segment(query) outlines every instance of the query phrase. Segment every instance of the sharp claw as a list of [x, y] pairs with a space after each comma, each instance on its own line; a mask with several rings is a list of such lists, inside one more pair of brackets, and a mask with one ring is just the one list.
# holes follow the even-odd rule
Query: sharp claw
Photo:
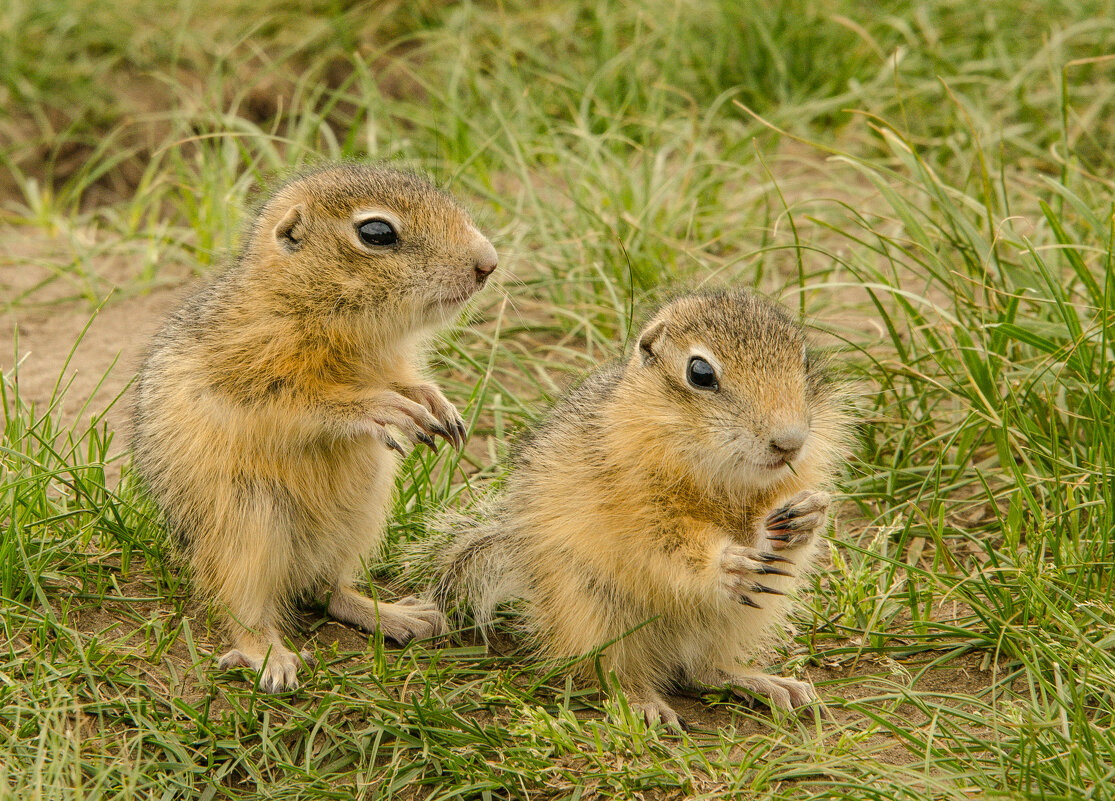
[[768, 535], [767, 539], [771, 540], [784, 543], [788, 543], [793, 536], [790, 534], [775, 534], [771, 535]]
[[780, 595], [786, 595], [786, 593], [780, 590], [761, 584], [755, 584], [753, 587], [753, 591], [761, 593]]
[[221, 656], [218, 661], [218, 669], [223, 670], [231, 670], [242, 667], [247, 668], [251, 667], [250, 663], [245, 655], [238, 650], [234, 649]]
[[676, 724], [679, 729], [684, 732], [688, 732], [691, 730], [689, 725], [685, 719], [679, 716], [677, 719]]
[[384, 436], [384, 443], [389, 449], [397, 451], [401, 456], [406, 457], [407, 453], [398, 442], [389, 436]]
[[436, 451], [436, 444], [432, 437], [420, 430], [416, 435], [416, 439], [430, 448]]
[[764, 562], [780, 562], [793, 564], [793, 560], [783, 556], [771, 553], [763, 553], [758, 557]]
[[454, 434], [442, 424], [440, 423], [431, 426], [429, 430], [434, 434], [441, 437], [451, 444], [454, 444]]
[[738, 599], [739, 603], [746, 606], [757, 609], [762, 609], [762, 607], [756, 603], [746, 595], [741, 595]]
[[773, 512], [769, 517], [773, 519], [786, 519], [799, 516], [803, 513], [802, 504], [799, 504], [793, 505], [787, 505]]
[[800, 525], [798, 519], [788, 519], [769, 524], [765, 527], [769, 530], [782, 531], [798, 529]]
[[[768, 574], [773, 575], [777, 575], [790, 577], [794, 575], [788, 571], [768, 566], [761, 566], [760, 568], [754, 571], [755, 572], [764, 575]], [[789, 561], [788, 559], [783, 561]]]
[[459, 447], [462, 447], [466, 441], [467, 437], [467, 429], [462, 420], [456, 421], [456, 426], [459, 436]]

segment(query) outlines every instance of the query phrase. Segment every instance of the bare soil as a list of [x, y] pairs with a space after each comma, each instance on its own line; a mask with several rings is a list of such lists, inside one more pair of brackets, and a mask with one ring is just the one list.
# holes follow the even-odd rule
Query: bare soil
[[[140, 262], [127, 253], [98, 247], [93, 233], [84, 242], [82, 234], [52, 237], [31, 228], [0, 225], [0, 367], [6, 375], [18, 367], [18, 388], [21, 399], [41, 412], [65, 389], [58, 406], [66, 423], [85, 423], [108, 408], [103, 419], [116, 434], [111, 452], [117, 456], [125, 450], [130, 427], [126, 390], [141, 362], [147, 345], [162, 319], [188, 286], [190, 271], [183, 265], [172, 264], [160, 272], [160, 280], [143, 294], [121, 295], [116, 288], [134, 285]], [[63, 268], [81, 258], [91, 281], [85, 282], [77, 271]], [[95, 251], [94, 255], [78, 252], [84, 249]], [[109, 480], [119, 474], [116, 466]], [[108, 298], [98, 310], [100, 299]]]

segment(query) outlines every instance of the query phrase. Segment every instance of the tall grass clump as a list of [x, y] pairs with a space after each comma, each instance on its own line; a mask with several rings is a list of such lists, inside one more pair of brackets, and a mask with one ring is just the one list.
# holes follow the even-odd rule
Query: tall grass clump
[[[3, 447], [0, 451], [0, 498], [3, 504], [4, 535], [0, 544], [3, 566], [0, 576], [0, 596], [23, 607], [27, 613], [53, 621], [61, 619], [50, 598], [62, 590], [94, 594], [105, 592], [110, 573], [99, 566], [108, 559], [126, 572], [136, 556], [146, 568], [161, 562], [156, 543], [160, 540], [148, 520], [147, 510], [122, 502], [105, 480], [113, 434], [103, 422], [104, 410], [91, 415], [85, 424], [63, 425], [60, 410], [66, 391], [60, 380], [44, 409], [24, 400], [20, 393], [18, 358], [15, 367], [0, 382], [0, 398], [3, 402]], [[89, 410], [87, 402], [78, 412], [79, 418]]]
[[[848, 491], [868, 523], [836, 558], [837, 579], [823, 585], [820, 617], [837, 640], [852, 634], [859, 644], [825, 653], [897, 659], [925, 653], [937, 667], [968, 653], [991, 678], [973, 706], [900, 688], [882, 695], [893, 697], [895, 718], [875, 718], [928, 764], [966, 775], [990, 792], [1007, 777], [1029, 797], [1083, 798], [1110, 783], [1111, 723], [1115, 710], [1115, 657], [1112, 652], [1115, 481], [1112, 477], [1115, 278], [1113, 271], [1113, 207], [1105, 184], [1070, 164], [1063, 178], [1045, 176], [1026, 182], [1009, 175], [992, 151], [969, 153], [970, 173], [945, 177], [928, 162], [923, 147], [884, 122], [876, 129], [890, 156], [885, 162], [838, 154], [837, 159], [874, 189], [874, 202], [816, 221], [834, 238], [806, 250], [809, 262], [829, 260], [820, 294], [860, 297], [883, 336], [859, 344], [875, 422], [864, 430], [866, 451]], [[935, 721], [932, 737], [900, 732], [923, 718]]]

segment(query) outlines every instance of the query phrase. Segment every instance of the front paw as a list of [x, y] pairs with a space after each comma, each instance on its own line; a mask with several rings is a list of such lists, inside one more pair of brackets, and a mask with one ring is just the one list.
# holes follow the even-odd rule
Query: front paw
[[463, 447], [467, 434], [467, 430], [463, 419], [456, 408], [435, 385], [427, 383], [404, 388], [401, 392], [409, 398], [425, 407], [439, 422], [445, 433], [438, 433], [457, 449]]
[[777, 550], [799, 547], [806, 544], [825, 528], [831, 498], [827, 493], [813, 490], [806, 490], [793, 497], [783, 506], [771, 513], [766, 519], [764, 525], [766, 538], [770, 541], [771, 547]]
[[432, 449], [437, 449], [433, 436], [440, 436], [451, 442], [456, 442], [457, 430], [450, 431], [423, 405], [397, 392], [385, 392], [375, 398], [368, 411], [364, 429], [388, 447], [404, 456], [408, 453], [388, 429], [398, 430], [411, 444], [423, 443]]
[[780, 563], [791, 564], [790, 559], [771, 553], [761, 552], [754, 548], [738, 545], [728, 545], [721, 554], [720, 567], [722, 584], [729, 597], [741, 604], [758, 609], [762, 608], [752, 597], [762, 594], [785, 595], [782, 591], [762, 583], [761, 578], [768, 575], [791, 576], [792, 572], [778, 565]]

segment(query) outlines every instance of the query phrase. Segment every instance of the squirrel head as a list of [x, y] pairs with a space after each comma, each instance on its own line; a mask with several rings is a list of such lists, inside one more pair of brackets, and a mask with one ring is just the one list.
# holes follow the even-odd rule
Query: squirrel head
[[846, 436], [838, 394], [815, 353], [811, 352], [800, 324], [774, 303], [750, 292], [736, 290], [696, 294], [678, 298], [661, 309], [644, 328], [626, 368], [628, 386], [639, 401], [649, 436], [676, 462], [708, 486], [763, 488], [786, 481], [812, 464], [825, 464], [841, 452]]
[[340, 164], [304, 173], [281, 186], [263, 205], [251, 229], [241, 262], [256, 274], [280, 313], [320, 319], [371, 318], [392, 330], [420, 329], [445, 323], [484, 285], [497, 264], [496, 252], [465, 211], [446, 194], [416, 174], [360, 164]]

